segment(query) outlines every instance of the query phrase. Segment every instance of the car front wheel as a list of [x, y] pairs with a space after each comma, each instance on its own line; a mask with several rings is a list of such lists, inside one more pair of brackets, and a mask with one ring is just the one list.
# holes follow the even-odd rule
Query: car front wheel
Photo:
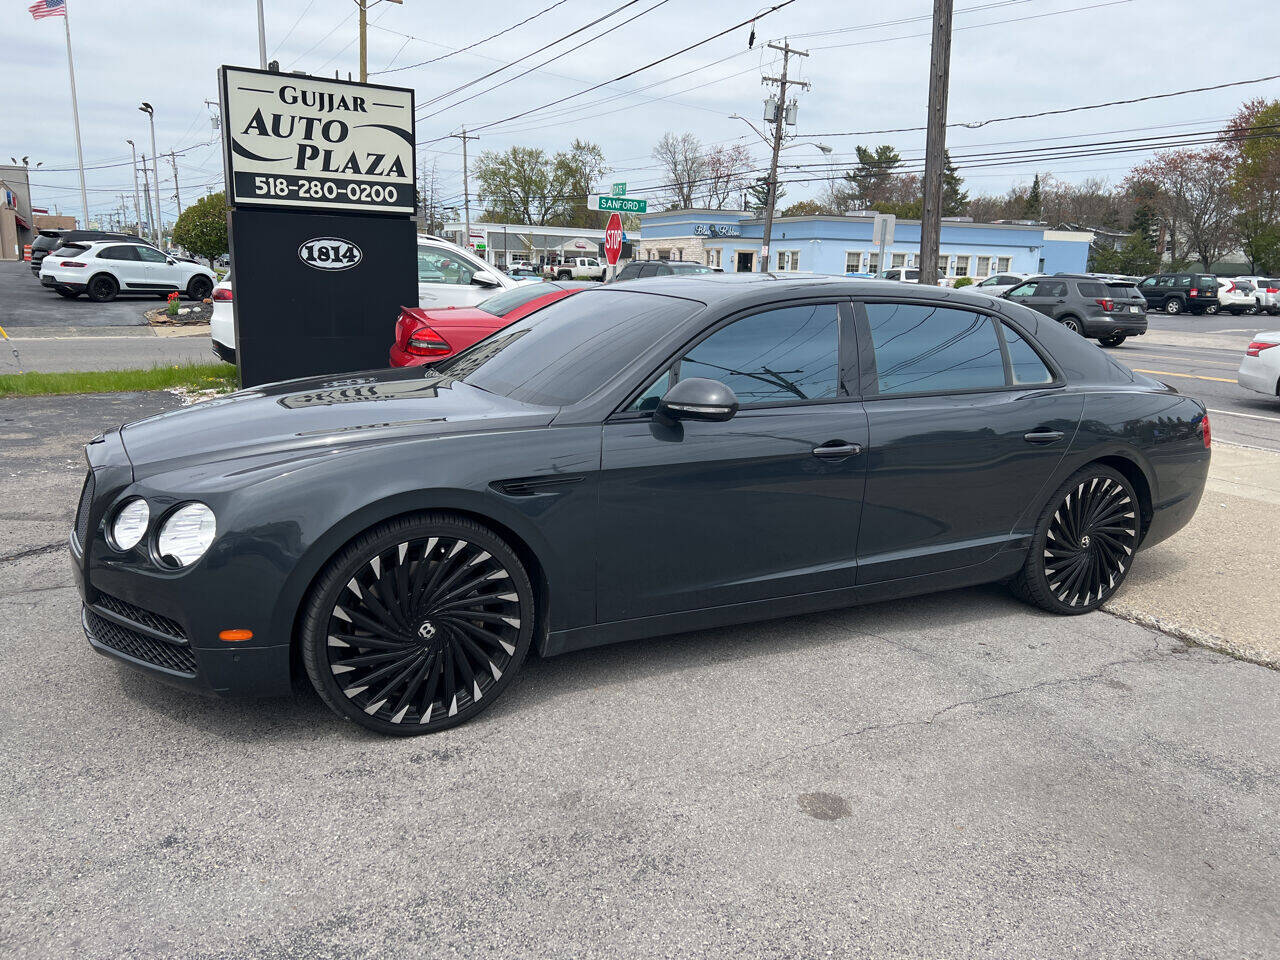
[[1116, 470], [1100, 464], [1087, 465], [1064, 482], [1049, 500], [1040, 516], [1024, 566], [1011, 583], [1011, 588], [1018, 597], [1049, 612], [1067, 615], [1082, 614], [1096, 609], [1114, 594], [1126, 578], [1139, 542], [1140, 520], [1137, 497], [1130, 482]]
[[521, 665], [531, 644], [535, 622], [532, 585], [522, 563], [508, 544], [487, 528], [465, 518], [429, 513], [383, 523], [360, 536], [333, 559], [311, 593], [304, 616], [301, 639], [303, 659], [313, 685], [330, 709], [368, 729], [390, 735], [414, 735], [442, 730], [476, 717], [502, 694]]
[[202, 301], [211, 295], [213, 287], [213, 283], [206, 276], [198, 275], [190, 279], [186, 292], [189, 299], [196, 301]]

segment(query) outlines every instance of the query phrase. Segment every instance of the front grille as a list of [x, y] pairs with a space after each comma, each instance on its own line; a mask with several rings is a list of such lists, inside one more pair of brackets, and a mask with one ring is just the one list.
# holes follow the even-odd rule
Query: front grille
[[99, 615], [86, 606], [85, 611], [86, 628], [92, 640], [134, 659], [158, 666], [193, 678], [197, 671], [195, 659], [190, 649], [163, 642], [122, 626]]
[[89, 470], [84, 483], [76, 515], [74, 531], [78, 543], [83, 548], [86, 543], [95, 484], [93, 472]]
[[115, 597], [100, 593], [95, 601], [95, 605], [136, 623], [173, 638], [177, 642], [186, 643], [188, 639], [184, 629], [179, 623], [166, 617], [151, 612]]

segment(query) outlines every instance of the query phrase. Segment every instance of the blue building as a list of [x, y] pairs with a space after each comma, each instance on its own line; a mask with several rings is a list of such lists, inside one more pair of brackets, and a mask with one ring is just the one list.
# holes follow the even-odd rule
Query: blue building
[[[873, 215], [854, 216], [811, 216], [774, 218], [768, 268], [780, 272], [803, 271], [827, 274], [872, 273], [895, 267], [918, 267], [921, 222], [899, 219], [883, 265], [872, 239]], [[1049, 230], [1043, 225], [1012, 223], [984, 224], [955, 220], [942, 221], [939, 264], [942, 277], [972, 277], [976, 280], [1001, 272], [1031, 273], [1084, 272], [1087, 264], [1091, 233]], [[688, 209], [641, 215], [641, 235], [635, 246], [636, 259], [689, 259], [721, 268], [728, 272], [758, 271], [764, 219], [742, 211]]]

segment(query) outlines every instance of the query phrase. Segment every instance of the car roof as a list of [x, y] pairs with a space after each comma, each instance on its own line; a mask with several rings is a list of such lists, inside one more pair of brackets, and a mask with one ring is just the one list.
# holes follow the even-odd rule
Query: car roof
[[[732, 306], [734, 302], [764, 302], [778, 295], [789, 297], [844, 295], [900, 297], [946, 301], [969, 296], [965, 288], [959, 289], [918, 285], [906, 287], [899, 281], [867, 279], [804, 273], [706, 273], [645, 278], [607, 285], [603, 290], [628, 291], [665, 295], [700, 301], [709, 306]], [[978, 293], [972, 302], [988, 303], [990, 298]]]

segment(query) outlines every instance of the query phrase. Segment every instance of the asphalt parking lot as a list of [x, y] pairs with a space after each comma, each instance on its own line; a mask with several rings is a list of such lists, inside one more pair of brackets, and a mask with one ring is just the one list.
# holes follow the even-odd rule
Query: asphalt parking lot
[[1035, 612], [993, 587], [612, 647], [529, 663], [508, 695], [474, 723], [428, 739], [381, 740], [335, 718], [309, 693], [266, 703], [204, 700], [173, 691], [91, 652], [82, 636], [64, 546], [84, 468], [77, 445], [105, 426], [173, 406], [166, 394], [0, 400], [3, 500], [0, 510], [0, 713], [7, 749], [0, 813], [6, 880], [0, 887], [0, 955], [16, 957], [387, 957], [391, 956], [634, 957], [734, 956], [1273, 957], [1280, 938], [1280, 753], [1280, 676], [1274, 671], [1191, 646], [1104, 613], [1062, 620]]
[[109, 303], [94, 303], [84, 296], [73, 299], [63, 298], [44, 286], [31, 274], [29, 262], [1, 261], [0, 266], [0, 324], [12, 335], [15, 329], [42, 328], [145, 326], [144, 311], [158, 305], [156, 295], [138, 296], [125, 295]]

